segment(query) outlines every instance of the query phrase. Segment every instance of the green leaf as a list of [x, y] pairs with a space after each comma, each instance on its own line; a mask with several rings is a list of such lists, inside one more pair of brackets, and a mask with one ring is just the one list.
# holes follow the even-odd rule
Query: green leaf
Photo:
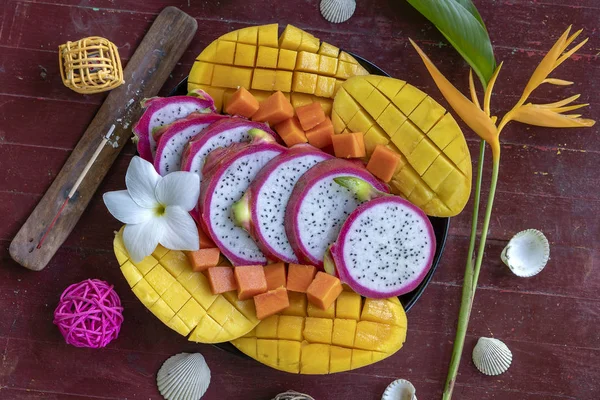
[[435, 25], [448, 41], [462, 56], [476, 73], [484, 87], [486, 87], [496, 67], [496, 63], [491, 42], [483, 21], [480, 15], [471, 0], [406, 0], [416, 9]]

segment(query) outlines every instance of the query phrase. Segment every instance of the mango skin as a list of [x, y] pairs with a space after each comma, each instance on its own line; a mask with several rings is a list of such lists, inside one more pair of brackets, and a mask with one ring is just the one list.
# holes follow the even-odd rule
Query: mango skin
[[195, 89], [203, 89], [213, 97], [218, 112], [240, 85], [248, 90], [261, 101], [275, 91], [282, 91], [295, 107], [314, 102], [321, 103], [327, 115], [331, 113], [332, 100], [339, 86], [349, 77], [369, 74], [355, 58], [332, 45], [321, 41], [309, 33], [289, 24], [278, 39], [278, 24], [253, 26], [230, 32], [215, 40], [204, 49], [197, 58], [188, 76], [188, 91]]
[[[231, 342], [234, 346], [247, 355], [270, 367], [286, 372], [304, 374], [327, 374], [351, 370], [368, 365], [388, 357], [401, 348], [406, 338], [407, 326], [406, 315], [402, 306], [397, 298], [383, 299], [363, 299], [357, 294], [349, 290], [343, 292], [329, 310], [317, 312], [306, 305], [306, 301], [296, 296], [290, 300], [294, 315], [289, 315], [286, 311], [263, 320], [256, 328], [246, 335]], [[306, 312], [298, 313], [298, 308], [306, 308]]]
[[246, 334], [255, 328], [260, 322], [257, 318], [253, 300], [239, 301], [235, 291], [213, 296], [207, 279], [202, 273], [193, 271], [185, 254], [180, 251], [168, 250], [159, 245], [152, 254], [137, 264], [130, 260], [124, 245], [122, 236], [123, 228], [115, 236], [113, 244], [115, 254], [123, 274], [138, 299], [159, 319], [168, 326], [191, 341], [203, 343], [217, 343], [230, 341]]
[[335, 95], [331, 117], [336, 135], [346, 131], [363, 133], [368, 160], [374, 149], [379, 144], [385, 145], [401, 156], [401, 160], [390, 183], [391, 192], [405, 198], [422, 209], [427, 215], [439, 217], [451, 217], [461, 213], [468, 200], [471, 192], [472, 168], [470, 153], [462, 131], [450, 113], [425, 93], [404, 81], [392, 78], [371, 75], [353, 77], [345, 81]]

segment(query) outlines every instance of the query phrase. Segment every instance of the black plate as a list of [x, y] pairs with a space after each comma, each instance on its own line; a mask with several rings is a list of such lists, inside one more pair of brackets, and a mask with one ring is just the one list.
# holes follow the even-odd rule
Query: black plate
[[[410, 310], [422, 294], [424, 290], [431, 280], [437, 268], [446, 243], [449, 228], [450, 218], [429, 217], [436, 237], [436, 250], [432, 266], [425, 278], [416, 289], [399, 297], [399, 299], [406, 311]], [[357, 55], [351, 54], [355, 57], [366, 70], [373, 75], [391, 76], [374, 64]], [[183, 95], [187, 94], [187, 77], [172, 90], [169, 96], [179, 95]], [[216, 346], [224, 350], [239, 354], [243, 354], [229, 343], [221, 343]]]

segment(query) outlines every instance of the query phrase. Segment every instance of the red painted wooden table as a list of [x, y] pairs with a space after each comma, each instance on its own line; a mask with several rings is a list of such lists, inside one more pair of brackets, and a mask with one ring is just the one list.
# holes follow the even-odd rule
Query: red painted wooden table
[[[327, 376], [298, 376], [272, 370], [254, 361], [232, 355], [213, 347], [190, 343], [154, 318], [131, 293], [112, 255], [112, 237], [120, 224], [109, 215], [100, 199], [102, 192], [124, 188], [124, 173], [135, 148], [130, 144], [118, 159], [71, 236], [46, 269], [36, 274], [17, 266], [8, 255], [8, 244], [55, 176], [104, 99], [104, 95], [83, 96], [66, 89], [60, 81], [57, 60], [57, 45], [91, 35], [103, 35], [116, 43], [126, 63], [156, 15], [165, 5], [176, 5], [198, 19], [198, 34], [163, 90], [164, 94], [187, 74], [196, 55], [219, 34], [251, 24], [291, 23], [371, 60], [396, 77], [408, 80], [446, 105], [407, 39], [413, 37], [458, 87], [466, 90], [468, 68], [438, 32], [403, 1], [359, 1], [356, 13], [349, 22], [333, 26], [320, 17], [317, 0], [292, 1], [102, 0], [4, 0], [0, 8], [0, 199], [2, 254], [0, 272], [0, 399], [74, 399], [97, 398], [159, 399], [154, 376], [165, 358], [182, 351], [202, 351], [214, 375], [206, 399], [268, 399], [289, 388], [311, 394], [317, 399], [378, 399], [388, 383], [401, 376], [414, 382], [421, 400], [440, 398], [454, 337], [470, 223], [471, 205], [451, 222], [451, 232], [442, 262], [430, 285], [409, 315], [409, 332], [405, 347], [391, 358], [359, 370]], [[570, 130], [541, 129], [515, 124], [504, 131], [501, 177], [487, 251], [454, 398], [462, 400], [512, 399], [533, 400], [600, 398], [600, 177], [600, 138], [598, 128]], [[581, 101], [592, 104], [585, 116], [600, 120], [600, 62], [600, 3], [596, 0], [476, 0], [488, 27], [498, 60], [505, 60], [492, 107], [502, 113], [514, 102], [538, 62], [570, 23], [592, 38], [586, 47], [559, 69], [557, 76], [577, 82], [571, 87], [538, 90], [533, 99], [555, 100], [582, 92]], [[61, 291], [70, 284], [91, 277], [113, 282], [125, 306], [125, 320], [120, 337], [104, 350], [85, 350], [66, 345], [51, 319]], [[551, 262], [540, 275], [527, 279], [516, 278], [500, 261], [500, 252], [513, 233], [528, 228], [542, 229], [551, 242]], [[479, 336], [492, 336], [504, 340], [514, 353], [513, 367], [499, 377], [487, 377], [476, 372], [469, 355]], [[474, 157], [479, 143], [473, 133], [465, 130]]]

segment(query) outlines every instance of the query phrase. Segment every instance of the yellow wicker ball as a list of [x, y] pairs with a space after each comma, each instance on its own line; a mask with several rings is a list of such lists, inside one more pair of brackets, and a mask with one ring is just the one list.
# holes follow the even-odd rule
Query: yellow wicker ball
[[117, 48], [113, 43], [103, 37], [88, 37], [75, 42], [68, 42], [59, 47], [59, 62], [61, 75], [64, 85], [78, 93], [89, 94], [107, 91], [124, 84], [123, 71]]

